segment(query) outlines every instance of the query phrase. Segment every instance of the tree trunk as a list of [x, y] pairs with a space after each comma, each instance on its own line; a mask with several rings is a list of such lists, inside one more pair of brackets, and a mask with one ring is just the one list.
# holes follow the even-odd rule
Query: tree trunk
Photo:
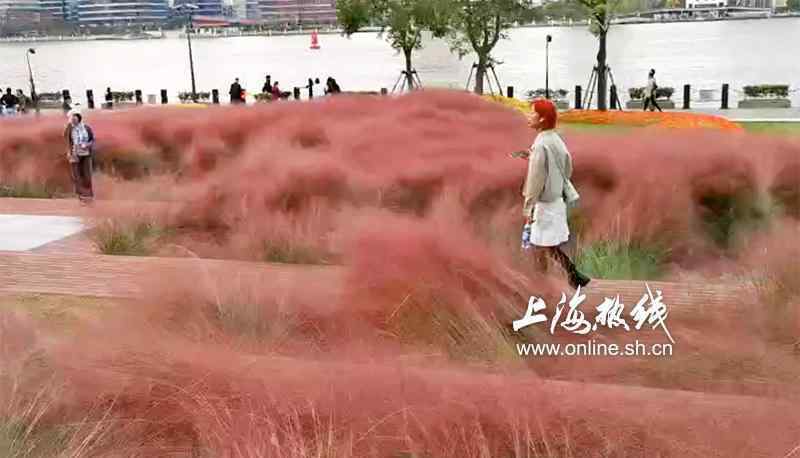
[[412, 65], [412, 59], [411, 61], [413, 49], [404, 49], [405, 61], [405, 75], [408, 88], [409, 91], [415, 89], [415, 82], [412, 73], [413, 70]]
[[597, 68], [598, 72], [597, 79], [597, 106], [599, 110], [604, 111], [608, 109], [607, 98], [608, 94], [607, 85], [606, 57], [607, 59], [606, 46], [607, 31], [600, 31], [599, 40], [599, 50], [597, 56]]
[[475, 81], [474, 92], [479, 95], [483, 95], [484, 91], [484, 81], [486, 76], [487, 68], [487, 61], [488, 59], [484, 56], [479, 56], [478, 62], [475, 75]]

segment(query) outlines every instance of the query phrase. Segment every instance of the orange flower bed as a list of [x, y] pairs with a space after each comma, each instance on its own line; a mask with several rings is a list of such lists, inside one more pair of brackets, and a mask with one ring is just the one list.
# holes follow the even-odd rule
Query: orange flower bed
[[681, 112], [667, 112], [621, 111], [573, 110], [559, 114], [559, 121], [566, 123], [601, 124], [640, 127], [648, 126], [668, 128], [688, 128], [717, 129], [731, 131], [740, 131], [744, 129], [738, 124], [719, 116]]

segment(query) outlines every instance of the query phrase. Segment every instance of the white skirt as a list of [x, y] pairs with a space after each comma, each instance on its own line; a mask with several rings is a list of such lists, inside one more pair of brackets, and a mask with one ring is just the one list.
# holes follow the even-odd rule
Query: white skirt
[[537, 202], [534, 209], [529, 242], [531, 245], [545, 247], [557, 246], [568, 241], [569, 237], [569, 231], [567, 219], [567, 208], [563, 198], [550, 202]]

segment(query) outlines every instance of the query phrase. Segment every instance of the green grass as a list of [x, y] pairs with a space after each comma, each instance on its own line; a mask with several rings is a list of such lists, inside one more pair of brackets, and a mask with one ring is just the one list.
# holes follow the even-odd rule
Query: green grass
[[603, 279], [620, 280], [651, 280], [659, 278], [664, 274], [668, 251], [655, 247], [649, 247], [636, 243], [613, 241], [600, 241], [580, 249], [576, 261], [579, 270], [590, 277]]
[[95, 245], [101, 253], [108, 255], [133, 256], [148, 256], [154, 252], [158, 241], [167, 234], [167, 230], [150, 221], [136, 221], [130, 222], [108, 221], [93, 229], [92, 238]]
[[800, 136], [800, 120], [797, 122], [742, 122], [740, 123], [748, 132], [784, 136]]
[[330, 264], [329, 254], [322, 249], [301, 244], [285, 240], [265, 240], [262, 246], [262, 258], [263, 262], [273, 263], [294, 264]]
[[52, 198], [62, 193], [62, 190], [48, 186], [44, 184], [37, 184], [25, 182], [23, 183], [8, 185], [0, 185], [0, 198], [23, 198], [46, 199]]

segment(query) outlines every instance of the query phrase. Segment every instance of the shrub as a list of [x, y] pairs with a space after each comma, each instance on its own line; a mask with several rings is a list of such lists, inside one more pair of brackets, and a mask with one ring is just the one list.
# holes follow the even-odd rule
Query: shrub
[[579, 250], [579, 254], [576, 260], [579, 270], [594, 278], [621, 280], [651, 280], [659, 278], [664, 272], [664, 265], [669, 253], [666, 249], [653, 246], [647, 246], [638, 242], [608, 241], [599, 241]]
[[[640, 100], [645, 98], [646, 94], [646, 87], [633, 87], [629, 89], [629, 95], [632, 100]], [[670, 87], [658, 87], [656, 90], [656, 99], [670, 99], [674, 93], [674, 88]]]
[[257, 102], [269, 102], [273, 100], [273, 97], [271, 93], [258, 93], [254, 96]]
[[[209, 101], [211, 97], [211, 92], [197, 92], [196, 95], [197, 96], [196, 101]], [[191, 92], [180, 92], [178, 95], [179, 101], [184, 102], [191, 101], [193, 97]]]
[[119, 91], [117, 92], [112, 92], [112, 98], [115, 103], [124, 102], [128, 102], [133, 100], [135, 95], [133, 91]]
[[262, 261], [272, 263], [297, 264], [329, 264], [329, 255], [325, 250], [285, 239], [276, 239], [263, 241]]
[[150, 220], [118, 221], [109, 220], [94, 228], [92, 235], [92, 239], [95, 245], [101, 253], [108, 255], [133, 256], [147, 256], [154, 251], [156, 242], [166, 234], [166, 230]]
[[751, 85], [749, 86], [744, 86], [743, 90], [746, 96], [750, 98], [784, 98], [788, 97], [789, 89], [789, 85]]
[[62, 193], [62, 190], [56, 187], [46, 185], [48, 184], [23, 182], [23, 183], [15, 185], [0, 185], [0, 198], [21, 198], [48, 199]]
[[[540, 98], [545, 98], [547, 95], [547, 90], [544, 88], [539, 88], [539, 89], [528, 91], [526, 95], [529, 100]], [[561, 89], [550, 89], [550, 97], [555, 100], [564, 100], [569, 93], [567, 90]]]

